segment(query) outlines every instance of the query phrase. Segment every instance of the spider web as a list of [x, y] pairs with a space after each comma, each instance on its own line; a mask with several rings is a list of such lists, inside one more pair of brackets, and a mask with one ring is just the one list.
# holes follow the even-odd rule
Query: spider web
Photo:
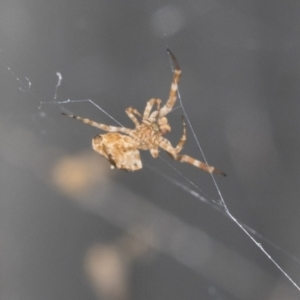
[[[210, 200], [212, 201], [222, 208], [217, 211], [223, 212], [243, 231], [280, 271], [300, 292], [300, 288], [287, 273], [272, 257], [263, 247], [262, 244], [255, 239], [254, 236], [257, 236], [298, 263], [299, 265], [300, 263], [298, 258], [281, 249], [279, 246], [273, 243], [258, 233], [256, 233], [253, 229], [239, 221], [232, 215], [227, 206], [220, 189], [217, 183], [213, 174], [210, 174], [220, 198], [219, 200]], [[161, 172], [158, 172], [161, 176], [172, 182], [173, 184], [178, 186], [194, 197], [198, 199], [207, 204], [211, 203], [208, 199], [178, 181], [174, 180], [170, 177], [166, 175]], [[188, 116], [184, 107], [181, 96], [178, 90], [178, 99], [180, 103], [180, 107], [182, 108], [184, 115], [191, 130], [194, 138], [197, 144], [197, 146], [206, 164], [208, 164], [208, 162], [195, 132]], [[123, 127], [123, 125], [119, 122], [111, 115], [90, 99], [76, 100], [71, 100], [69, 99], [65, 101], [55, 102], [52, 104], [65, 104], [72, 103], [89, 102], [115, 122], [119, 125]], [[182, 177], [182, 178], [193, 186], [202, 194], [206, 195], [196, 184], [183, 174], [175, 167], [169, 163], [163, 158], [160, 156], [159, 158], [161, 159], [170, 167]], [[60, 84], [62, 78], [60, 73], [57, 74], [59, 78], [59, 82], [56, 88], [54, 100], [56, 98], [57, 89]], [[147, 167], [157, 172], [157, 170], [152, 168], [149, 164]], [[41, 102], [41, 105], [46, 104], [50, 104], [49, 102], [47, 103]], [[211, 206], [215, 208], [215, 206]]]
[[[198, 181], [196, 183], [183, 173], [180, 168], [162, 157], [160, 157], [163, 163], [169, 165], [172, 171], [180, 176], [182, 180], [178, 180], [157, 168], [147, 164], [147, 168], [158, 174], [162, 178], [167, 181], [171, 182], [171, 184], [178, 187], [187, 194], [204, 203], [214, 210], [229, 218], [237, 225], [272, 262], [288, 279], [299, 291], [299, 286], [294, 281], [268, 253], [257, 239], [261, 240], [282, 254], [286, 255], [288, 257], [294, 262], [299, 265], [299, 259], [287, 252], [276, 244], [271, 241], [234, 217], [229, 210], [222, 194], [221, 189], [212, 174], [212, 180], [220, 199], [213, 199], [200, 188]], [[41, 117], [48, 117], [48, 114], [42, 109], [47, 105], [52, 105], [62, 107], [65, 112], [73, 112], [71, 108], [69, 108], [69, 104], [84, 103], [93, 105], [100, 112], [104, 114], [120, 126], [123, 125], [113, 115], [94, 101], [90, 99], [85, 99], [73, 100], [69, 99], [65, 100], [58, 100], [60, 88], [63, 84], [63, 77], [60, 72], [56, 72], [57, 79], [57, 83], [53, 85], [54, 89], [53, 96], [52, 95], [53, 101], [41, 101], [35, 92], [32, 91], [32, 83], [30, 79], [25, 76], [18, 76], [12, 68], [5, 64], [4, 63], [6, 69], [17, 81], [21, 92], [30, 94], [30, 96], [38, 101], [38, 107]], [[195, 130], [187, 113], [180, 94], [178, 99], [180, 106], [176, 108], [182, 109], [195, 140], [196, 145], [205, 162], [207, 162]]]
[[[210, 174], [216, 189], [220, 197], [220, 201], [218, 204], [220, 205], [224, 208], [225, 212], [234, 223], [252, 240], [255, 244], [272, 262], [284, 275], [300, 292], [300, 288], [293, 280], [283, 269], [271, 256], [263, 247], [262, 244], [257, 241], [250, 233], [243, 224], [236, 219], [231, 213], [228, 208], [215, 178], [213, 173]], [[201, 146], [197, 136], [186, 111], [184, 107], [180, 93], [180, 91], [178, 91], [178, 97], [181, 107], [186, 118], [188, 124], [191, 129], [194, 138], [196, 142], [198, 148], [206, 164], [208, 164], [208, 162], [204, 153]]]
[[[208, 195], [203, 192], [196, 184], [182, 173], [175, 167], [159, 155], [159, 158], [182, 177], [187, 182], [193, 186], [199, 193], [180, 182], [152, 167], [148, 163], [147, 167], [153, 171], [158, 173], [167, 180], [171, 182], [185, 191], [189, 194], [212, 207], [232, 220], [272, 262], [289, 281], [300, 291], [300, 287], [293, 280], [288, 274], [272, 257], [264, 248], [261, 243], [253, 237], [256, 236], [282, 253], [292, 259], [298, 264], [300, 264], [300, 260], [296, 257], [285, 251], [277, 245], [258, 233], [252, 228], [236, 219], [231, 213], [227, 206], [217, 182], [213, 174], [210, 175], [220, 198], [219, 200], [208, 200]], [[90, 99], [84, 99], [74, 100], [68, 99], [63, 101], [45, 102], [40, 102], [39, 109], [41, 109], [43, 105], [55, 104], [56, 105], [64, 105], [72, 103], [80, 103], [87, 102], [96, 107], [100, 111], [121, 127], [125, 127], [122, 124], [100, 106]], [[175, 109], [181, 108], [186, 119], [198, 148], [206, 164], [208, 164], [208, 162], [200, 144], [199, 140], [187, 113], [185, 109], [179, 89], [178, 92], [178, 99], [180, 106], [175, 107]], [[31, 83], [29, 79], [25, 76], [26, 83], [20, 80], [18, 76], [16, 79], [20, 84], [20, 90], [24, 92], [30, 91]], [[61, 73], [57, 72], [58, 81], [55, 90], [53, 99], [57, 100], [58, 89], [62, 82], [62, 77]], [[16, 75], [8, 66], [7, 69], [12, 75]], [[64, 106], [63, 110], [70, 113]], [[172, 62], [170, 58], [170, 64], [172, 67]], [[217, 206], [213, 205], [212, 202], [218, 205]]]
[[[213, 174], [209, 174], [211, 177], [220, 199], [216, 200], [211, 199], [198, 185], [185, 175], [175, 166], [169, 162], [160, 155], [159, 158], [175, 172], [180, 175], [183, 181], [179, 181], [150, 165], [146, 163], [146, 167], [156, 173], [161, 177], [170, 182], [184, 191], [188, 194], [204, 203], [225, 216], [231, 219], [252, 241], [268, 258], [293, 285], [300, 291], [299, 287], [288, 274], [272, 257], [257, 240], [254, 236], [255, 236], [270, 246], [291, 259], [297, 264], [300, 265], [300, 260], [296, 257], [287, 252], [279, 246], [257, 232], [251, 227], [236, 219], [231, 213], [227, 206], [218, 184]], [[63, 79], [61, 72], [56, 72], [57, 80], [54, 91], [53, 101], [44, 102], [39, 100], [39, 98], [31, 89], [32, 84], [29, 78], [24, 77], [24, 80], [20, 79], [11, 68], [2, 63], [10, 74], [14, 77], [19, 84], [19, 89], [21, 92], [28, 93], [34, 98], [39, 101], [38, 109], [41, 111], [41, 116], [45, 116], [42, 108], [46, 105], [57, 105], [61, 107], [64, 112], [71, 113], [73, 112], [68, 109], [68, 104], [85, 103], [89, 103], [102, 113], [108, 117], [118, 125], [123, 127], [123, 125], [108, 112], [99, 105], [90, 99], [80, 99], [76, 100], [68, 99], [62, 101], [58, 100], [59, 88], [61, 86]], [[178, 90], [178, 98], [179, 106], [175, 107], [172, 111], [181, 108], [184, 115], [191, 130], [193, 137], [205, 163], [209, 164], [203, 151], [198, 138], [188, 115], [185, 109], [180, 92]], [[172, 67], [172, 62], [170, 58], [170, 64]], [[185, 180], [189, 185], [184, 184]]]
[[[255, 244], [287, 278], [298, 290], [300, 290], [298, 285], [293, 280], [270, 255], [254, 237], [255, 236], [262, 240], [283, 254], [287, 256], [298, 264], [300, 264], [300, 262], [298, 258], [283, 250], [283, 249], [255, 231], [255, 230], [239, 221], [232, 215], [227, 206], [220, 189], [212, 173], [210, 175], [220, 198], [219, 200], [209, 200], [208, 195], [204, 193], [202, 189], [190, 179], [182, 173], [172, 164], [160, 156], [160, 159], [182, 177], [182, 179], [194, 187], [193, 189], [186, 185], [184, 183], [174, 179], [148, 164], [147, 167], [175, 185], [197, 199], [231, 219]], [[42, 105], [63, 105], [63, 110], [70, 113], [67, 107], [68, 104], [75, 103], [89, 103], [97, 108], [102, 113], [109, 117], [113, 121], [120, 126], [124, 126], [122, 124], [100, 106], [90, 99], [73, 100], [69, 99], [62, 101], [57, 101], [58, 90], [62, 82], [63, 77], [62, 77], [61, 73], [57, 72], [57, 84], [56, 84], [53, 98], [54, 102], [41, 102], [37, 109], [42, 110]], [[180, 93], [178, 91], [178, 101], [193, 135], [199, 150], [206, 164], [209, 164], [202, 149], [199, 141], [184, 106]], [[22, 80], [12, 71], [10, 67], [6, 66], [6, 69], [13, 75], [20, 85], [19, 89], [23, 92], [29, 92], [34, 98], [38, 98], [31, 90], [31, 81], [26, 77]]]

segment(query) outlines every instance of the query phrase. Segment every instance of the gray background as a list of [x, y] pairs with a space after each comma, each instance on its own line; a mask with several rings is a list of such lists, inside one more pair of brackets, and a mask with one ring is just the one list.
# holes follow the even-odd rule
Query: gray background
[[[154, 96], [167, 100], [172, 75], [170, 61], [165, 48], [170, 47], [176, 56], [183, 72], [180, 90], [184, 106], [209, 163], [227, 172], [228, 178], [215, 176], [230, 213], [253, 230], [254, 236], [296, 282], [300, 283], [299, 203], [300, 87], [300, 3], [296, 1], [216, 1], [212, 0], [164, 1], [33, 1], [2, 0], [0, 4], [0, 189], [0, 289], [1, 299], [269, 299], [299, 299], [300, 294], [249, 238], [225, 215], [217, 204], [219, 197], [210, 175], [189, 165], [173, 162], [164, 152], [156, 161], [147, 153], [142, 153], [144, 168], [138, 172], [111, 171], [106, 160], [92, 151], [90, 142], [98, 130], [60, 115], [61, 110], [108, 124], [116, 125], [111, 119], [89, 102], [58, 104], [69, 99], [91, 99], [126, 127], [133, 127], [124, 110], [131, 105], [142, 112], [147, 100]], [[174, 145], [180, 137], [182, 109], [178, 108], [168, 116], [174, 130], [168, 136]], [[203, 160], [189, 127], [185, 153]], [[56, 91], [57, 71], [64, 78]], [[163, 161], [171, 162], [176, 171]]]

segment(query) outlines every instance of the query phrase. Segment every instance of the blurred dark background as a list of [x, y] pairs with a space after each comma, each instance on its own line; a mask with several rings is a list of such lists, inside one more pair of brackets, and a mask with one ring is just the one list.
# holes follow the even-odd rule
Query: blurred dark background
[[[91, 140], [100, 131], [60, 115], [65, 111], [106, 124], [117, 124], [88, 101], [58, 104], [68, 99], [77, 100], [90, 99], [126, 127], [133, 127], [124, 110], [131, 105], [142, 112], [147, 100], [153, 97], [167, 100], [172, 76], [170, 60], [166, 51], [167, 46], [174, 52], [182, 69], [180, 92], [185, 109], [209, 163], [226, 172], [227, 178], [215, 177], [230, 212], [239, 220], [250, 227], [254, 236], [296, 283], [300, 284], [299, 194], [300, 98], [300, 1], [227, 1], [204, 0], [170, 1], [157, 0], [139, 1], [1, 0], [0, 5], [0, 229], [0, 299], [107, 299], [111, 300], [148, 299], [286, 299], [300, 299], [299, 292], [237, 225], [222, 213], [222, 207], [218, 206], [219, 197], [210, 175], [189, 165], [175, 162], [163, 153], [155, 161], [148, 152], [142, 153], [143, 170], [131, 173], [110, 169], [108, 161], [92, 151]], [[181, 135], [181, 107], [168, 115], [173, 129], [168, 137], [174, 145]], [[203, 160], [189, 127], [184, 153]], [[59, 87], [57, 72], [63, 76]]]

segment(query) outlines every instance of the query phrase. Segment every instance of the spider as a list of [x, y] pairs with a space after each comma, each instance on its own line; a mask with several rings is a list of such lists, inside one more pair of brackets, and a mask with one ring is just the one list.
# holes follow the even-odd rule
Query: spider
[[92, 148], [106, 158], [111, 164], [111, 168], [123, 169], [129, 171], [135, 171], [142, 168], [142, 163], [139, 150], [149, 150], [153, 158], [157, 158], [159, 153], [159, 148], [161, 148], [169, 154], [176, 161], [188, 163], [205, 171], [211, 173], [215, 173], [226, 176], [225, 173], [196, 159], [184, 154], [179, 154], [183, 148], [186, 141], [186, 124], [182, 116], [183, 133], [176, 147], [173, 147], [169, 140], [163, 137], [166, 134], [171, 131], [166, 115], [170, 113], [177, 99], [178, 84], [181, 76], [181, 70], [177, 61], [173, 53], [168, 48], [167, 50], [173, 61], [174, 65], [173, 77], [170, 90], [169, 98], [165, 104], [161, 107], [161, 100], [157, 98], [153, 98], [148, 101], [142, 116], [136, 109], [130, 107], [125, 110], [127, 116], [131, 119], [136, 128], [132, 129], [121, 127], [116, 127], [98, 123], [86, 118], [79, 117], [71, 114], [61, 113], [64, 115], [81, 121], [87, 124], [98, 128], [109, 133], [96, 135], [92, 141]]

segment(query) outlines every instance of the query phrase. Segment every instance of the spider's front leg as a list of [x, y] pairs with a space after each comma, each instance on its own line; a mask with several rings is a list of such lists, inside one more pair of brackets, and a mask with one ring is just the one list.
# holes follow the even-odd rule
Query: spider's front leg
[[109, 126], [104, 124], [98, 123], [89, 119], [69, 114], [63, 113], [62, 114], [62, 115], [78, 120], [79, 120], [86, 124], [103, 130], [109, 132], [120, 132], [131, 136], [132, 134], [132, 130], [124, 127]]
[[162, 117], [168, 114], [172, 109], [175, 104], [177, 97], [178, 85], [180, 80], [181, 74], [181, 70], [175, 56], [174, 55], [168, 48], [167, 50], [173, 61], [174, 65], [173, 77], [170, 91], [169, 98], [164, 106], [161, 108], [159, 116]]

